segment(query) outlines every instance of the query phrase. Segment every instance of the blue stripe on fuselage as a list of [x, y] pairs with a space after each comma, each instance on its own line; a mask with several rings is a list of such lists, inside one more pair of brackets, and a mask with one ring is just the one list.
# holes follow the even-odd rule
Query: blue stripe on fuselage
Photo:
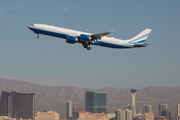
[[99, 41], [94, 42], [90, 43], [93, 45], [97, 45], [106, 47], [115, 48], [133, 48], [133, 46], [128, 45], [130, 46], [126, 45], [122, 45], [110, 43]]

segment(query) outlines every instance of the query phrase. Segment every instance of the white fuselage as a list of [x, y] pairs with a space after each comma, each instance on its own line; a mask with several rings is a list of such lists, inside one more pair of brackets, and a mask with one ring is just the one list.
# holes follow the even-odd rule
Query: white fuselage
[[[94, 34], [79, 31], [63, 28], [50, 25], [42, 24], [32, 24], [32, 25], [28, 27], [30, 29], [36, 33], [39, 34], [43, 34], [57, 37], [67, 39], [68, 36], [73, 36], [78, 38], [81, 34], [89, 35], [89, 36]], [[146, 32], [145, 36], [144, 34], [141, 33], [135, 37], [131, 39], [127, 40], [125, 40], [117, 39], [113, 37], [108, 37], [104, 36], [100, 39], [94, 40], [89, 44], [104, 46], [106, 47], [117, 48], [132, 48], [136, 47], [133, 45], [135, 44], [134, 42], [132, 43], [131, 41], [146, 41], [143, 39], [147, 39], [147, 37], [150, 32]], [[77, 41], [78, 43], [82, 43], [84, 41]], [[150, 30], [149, 28], [148, 30]], [[144, 35], [144, 37], [142, 36]], [[140, 35], [141, 34], [143, 35]]]

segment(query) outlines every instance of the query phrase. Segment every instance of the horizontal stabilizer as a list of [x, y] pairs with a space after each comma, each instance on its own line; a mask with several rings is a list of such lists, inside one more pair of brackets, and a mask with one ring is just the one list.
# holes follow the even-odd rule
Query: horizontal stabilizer
[[134, 44], [134, 47], [144, 47], [151, 44], [144, 43], [140, 43], [142, 44]]

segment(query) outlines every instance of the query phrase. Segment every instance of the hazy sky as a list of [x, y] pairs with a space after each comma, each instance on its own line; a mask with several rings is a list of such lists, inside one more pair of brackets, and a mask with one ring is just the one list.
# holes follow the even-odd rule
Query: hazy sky
[[[131, 88], [134, 80], [135, 88], [143, 88], [151, 86], [164, 86], [175, 87], [180, 85], [180, 12], [180, 1], [178, 0], [171, 1], [167, 0], [123, 0], [64, 0], [18, 0], [14, 1], [2, 0], [0, 2], [0, 77], [21, 80], [41, 85], [60, 86], [67, 85], [84, 88], [100, 89], [106, 87]], [[63, 39], [42, 35], [41, 34], [39, 40], [34, 33], [28, 29], [28, 26], [35, 23], [48, 24], [91, 33], [100, 33], [115, 29], [109, 36], [110, 36], [122, 39], [129, 39], [147, 28], [153, 29], [146, 42], [152, 45], [145, 48], [125, 49], [117, 49], [95, 46], [91, 45], [92, 49], [89, 51], [83, 48], [81, 44], [69, 44]]]

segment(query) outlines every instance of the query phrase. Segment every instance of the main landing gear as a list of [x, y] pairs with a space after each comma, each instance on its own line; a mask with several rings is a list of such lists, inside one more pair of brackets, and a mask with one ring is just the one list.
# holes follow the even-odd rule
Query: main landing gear
[[37, 38], [39, 38], [39, 34], [37, 34]]
[[88, 44], [84, 42], [82, 44], [84, 48], [87, 48], [87, 50], [91, 50], [90, 44]]
[[88, 48], [87, 46], [87, 50], [91, 50], [91, 49], [90, 45]]

